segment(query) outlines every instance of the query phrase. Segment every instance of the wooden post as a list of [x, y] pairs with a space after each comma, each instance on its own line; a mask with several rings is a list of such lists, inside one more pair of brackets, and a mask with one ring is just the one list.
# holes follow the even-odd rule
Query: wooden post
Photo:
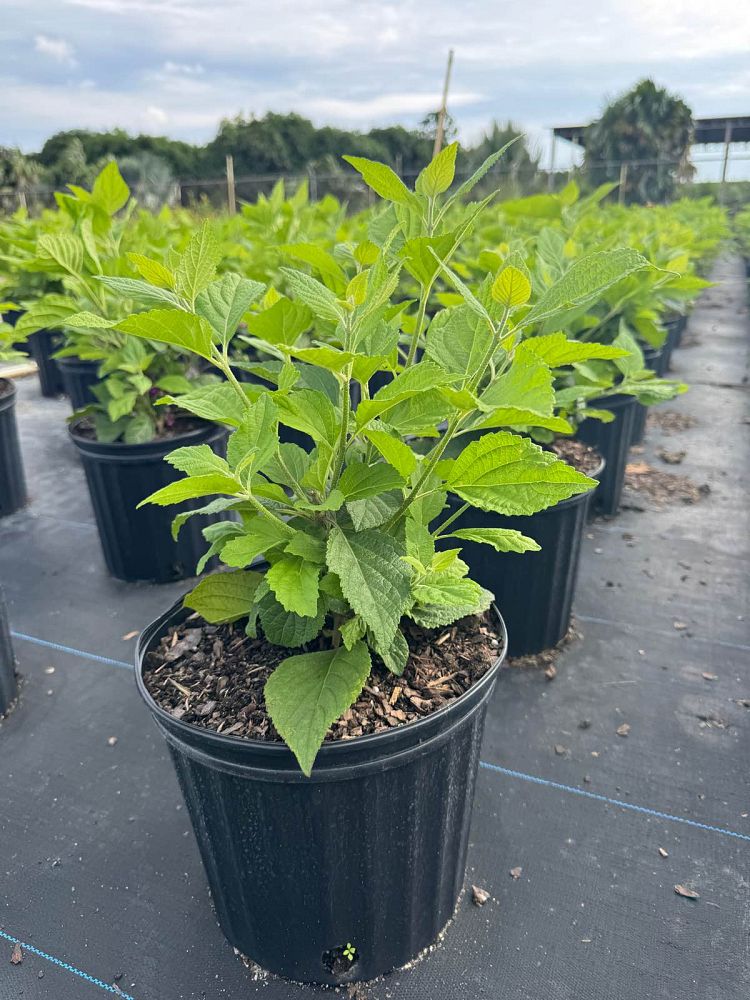
[[552, 192], [554, 188], [554, 178], [556, 154], [557, 137], [553, 129], [552, 139], [551, 156], [548, 177], [548, 191]]
[[725, 127], [724, 149], [722, 167], [721, 179], [722, 195], [726, 179], [728, 167], [731, 139], [732, 139], [732, 125], [728, 121]]
[[623, 205], [625, 197], [625, 190], [627, 181], [628, 169], [628, 163], [621, 163], [620, 172], [618, 194], [618, 203]]
[[229, 214], [236, 214], [236, 201], [233, 158], [232, 154], [226, 154], [226, 161], [227, 197], [227, 201]]
[[447, 112], [447, 99], [449, 88], [454, 53], [451, 48], [448, 57], [441, 106], [438, 115], [436, 132], [433, 153], [433, 159], [441, 151], [443, 142], [445, 119]]

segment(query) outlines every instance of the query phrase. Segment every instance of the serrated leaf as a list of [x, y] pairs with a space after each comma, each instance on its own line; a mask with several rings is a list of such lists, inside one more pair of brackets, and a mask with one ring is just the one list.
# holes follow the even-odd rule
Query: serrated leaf
[[176, 309], [156, 309], [129, 316], [119, 324], [119, 330], [146, 339], [169, 344], [194, 353], [206, 359], [211, 360], [212, 335], [210, 326], [204, 318]]
[[362, 500], [347, 502], [346, 507], [356, 531], [361, 531], [365, 529], [378, 527], [390, 519], [400, 506], [403, 498], [402, 493], [394, 492], [392, 493], [385, 493]]
[[39, 254], [44, 257], [49, 257], [67, 272], [75, 276], [80, 273], [83, 263], [84, 247], [82, 241], [75, 235], [68, 233], [57, 233], [55, 234], [45, 234], [40, 237], [37, 244]]
[[[253, 473], [260, 469], [274, 454], [278, 446], [278, 410], [270, 393], [263, 393], [246, 411], [239, 426], [230, 437], [227, 447], [227, 458], [231, 468], [237, 468], [241, 464], [243, 475], [248, 472]], [[252, 458], [248, 459], [248, 453], [255, 449]]]
[[182, 447], [174, 450], [165, 456], [165, 461], [177, 469], [191, 476], [209, 475], [216, 472], [229, 475], [230, 471], [226, 460], [217, 454], [206, 444]]
[[364, 636], [366, 631], [366, 626], [360, 616], [356, 615], [339, 625], [339, 630], [344, 644], [347, 650], [351, 650]]
[[579, 259], [545, 292], [521, 321], [520, 326], [527, 327], [545, 322], [574, 308], [585, 305], [601, 297], [604, 292], [628, 275], [653, 266], [638, 252], [628, 247], [613, 250], [601, 251]]
[[184, 599], [184, 605], [198, 612], [208, 623], [217, 624], [234, 621], [250, 613], [254, 603], [255, 592], [263, 577], [260, 573], [247, 570], [215, 573], [199, 583]]
[[[169, 396], [162, 398], [165, 403], [173, 404], [201, 418], [239, 428], [247, 414], [248, 408], [244, 406], [240, 397], [233, 387], [225, 382], [198, 387], [190, 392], [175, 396]], [[249, 387], [242, 386], [249, 397]]]
[[213, 473], [206, 475], [192, 476], [176, 481], [156, 491], [137, 504], [138, 509], [146, 504], [155, 504], [159, 506], [165, 506], [196, 498], [203, 497], [214, 494], [227, 494], [235, 496], [243, 492], [243, 488], [234, 478], [218, 473]]
[[371, 400], [365, 400], [359, 404], [356, 413], [358, 428], [362, 428], [373, 419], [387, 412], [400, 403], [416, 396], [425, 396], [428, 403], [430, 390], [442, 385], [448, 385], [458, 380], [459, 376], [448, 372], [430, 360], [423, 360], [418, 364], [408, 367], [389, 383], [379, 390]]
[[541, 416], [549, 417], [553, 415], [555, 399], [552, 373], [546, 364], [539, 359], [528, 341], [522, 343], [516, 348], [511, 365], [507, 372], [495, 380], [480, 396], [481, 407], [485, 410], [498, 407], [510, 407], [529, 410]]
[[458, 374], [464, 378], [471, 379], [476, 375], [482, 362], [486, 357], [494, 337], [487, 323], [466, 306], [459, 307], [438, 313], [427, 329], [425, 352], [428, 358], [442, 367], [446, 371]]
[[347, 465], [338, 483], [338, 488], [343, 494], [347, 502], [362, 500], [403, 486], [405, 482], [404, 478], [391, 466], [383, 462], [372, 465], [357, 462]]
[[301, 389], [288, 396], [277, 395], [280, 422], [310, 435], [314, 440], [332, 445], [336, 444], [340, 432], [338, 412], [326, 395], [318, 390]]
[[345, 311], [333, 293], [324, 285], [311, 276], [291, 268], [281, 267], [280, 271], [284, 276], [294, 296], [310, 309], [314, 315], [321, 319], [336, 323], [342, 321], [345, 317]]
[[440, 536], [442, 538], [457, 538], [468, 541], [489, 545], [499, 552], [508, 552], [523, 553], [529, 551], [538, 551], [542, 548], [535, 540], [514, 529], [494, 528], [473, 528], [459, 529]]
[[116, 327], [120, 321], [112, 319], [108, 319], [98, 314], [88, 311], [77, 312], [67, 317], [64, 324], [67, 327], [74, 329], [110, 329]]
[[440, 463], [446, 473], [446, 487], [474, 506], [508, 515], [529, 515], [570, 497], [594, 488], [598, 482], [578, 472], [525, 438], [507, 432], [487, 433], [468, 445], [453, 463]]
[[287, 611], [280, 605], [270, 590], [259, 602], [258, 611], [265, 638], [273, 644], [287, 648], [296, 648], [312, 640], [319, 634], [325, 619], [325, 602], [320, 602], [315, 617], [303, 617]]
[[78, 307], [76, 302], [61, 295], [51, 294], [43, 297], [32, 304], [19, 318], [14, 329], [19, 338], [24, 337], [43, 329], [58, 329], [66, 324], [68, 318], [78, 313]]
[[386, 646], [391, 642], [409, 599], [410, 572], [401, 558], [403, 550], [395, 538], [387, 534], [371, 529], [356, 533], [348, 533], [334, 525], [329, 536], [327, 550], [327, 562], [330, 569], [339, 576], [343, 593], [353, 610], [362, 617], [378, 642]]
[[491, 289], [491, 294], [493, 299], [508, 309], [523, 305], [529, 300], [531, 293], [531, 284], [528, 277], [519, 269], [513, 266], [507, 266], [502, 269], [493, 282]]
[[248, 317], [247, 322], [248, 329], [252, 335], [273, 345], [293, 345], [298, 337], [310, 327], [312, 320], [312, 311], [301, 302], [296, 302], [284, 297], [279, 299], [269, 308]]
[[320, 573], [320, 566], [310, 562], [299, 556], [289, 554], [277, 559], [266, 573], [266, 578], [271, 589], [284, 609], [303, 617], [314, 617], [317, 611], [318, 597], [318, 580]]
[[172, 538], [176, 541], [178, 537], [180, 530], [187, 520], [197, 515], [211, 515], [217, 513], [223, 512], [236, 506], [238, 502], [236, 498], [231, 498], [221, 497], [200, 508], [179, 512], [172, 521], [171, 530]]
[[541, 360], [551, 368], [556, 368], [572, 364], [577, 362], [595, 359], [608, 360], [623, 357], [626, 353], [625, 349], [610, 345], [569, 340], [564, 333], [559, 332], [546, 335], [533, 337], [525, 342], [529, 350], [533, 351]]
[[304, 530], [297, 529], [294, 534], [285, 546], [286, 552], [303, 558], [314, 563], [324, 564], [326, 547], [323, 535], [316, 535]]
[[434, 159], [422, 170], [417, 179], [415, 187], [418, 192], [429, 198], [434, 197], [448, 190], [453, 182], [455, 174], [455, 163], [459, 142], [453, 142], [440, 151]]
[[181, 257], [175, 271], [176, 288], [191, 304], [195, 302], [197, 297], [213, 280], [221, 254], [210, 224], [207, 220], [192, 237]]
[[408, 478], [415, 469], [417, 460], [414, 451], [399, 438], [395, 437], [385, 431], [367, 427], [363, 434], [374, 446], [387, 462], [397, 470], [403, 478]]
[[435, 628], [450, 624], [469, 615], [478, 615], [489, 609], [494, 596], [474, 581], [467, 578], [446, 577], [440, 578], [434, 577], [431, 582], [415, 586], [414, 594], [418, 602], [410, 612], [410, 617], [425, 628]]
[[129, 261], [142, 277], [151, 284], [161, 288], [174, 289], [175, 277], [172, 271], [160, 262], [142, 254], [130, 252], [126, 254]]
[[343, 156], [343, 159], [355, 168], [369, 187], [382, 198], [400, 204], [409, 205], [413, 200], [413, 195], [394, 171], [387, 165], [361, 157], [351, 156]]
[[275, 482], [290, 487], [300, 483], [310, 465], [310, 455], [298, 445], [291, 443], [281, 443], [276, 455], [271, 457], [264, 465], [264, 472]]
[[408, 644], [402, 632], [397, 630], [391, 643], [387, 646], [383, 646], [373, 639], [373, 648], [380, 657], [388, 670], [396, 676], [402, 675], [409, 659], [410, 652]]
[[233, 273], [227, 273], [217, 280], [211, 282], [196, 298], [195, 311], [206, 320], [217, 333], [222, 344], [226, 345], [235, 333], [243, 316], [254, 302], [258, 300], [265, 290], [265, 284], [245, 278]]
[[295, 755], [303, 772], [309, 777], [319, 749], [331, 724], [344, 713], [357, 698], [370, 673], [371, 659], [367, 646], [360, 641], [350, 651], [344, 647], [289, 657], [280, 663], [266, 682], [264, 694], [267, 709], [277, 730]]
[[91, 192], [91, 200], [100, 207], [109, 215], [113, 215], [127, 204], [130, 193], [128, 186], [122, 177], [116, 162], [112, 161], [104, 167], [95, 180]]
[[221, 559], [226, 565], [234, 567], [245, 567], [260, 555], [278, 546], [284, 545], [292, 536], [293, 530], [283, 522], [259, 514], [247, 520], [244, 526], [243, 533], [226, 544], [221, 553]]
[[118, 293], [126, 298], [131, 298], [140, 304], [175, 307], [180, 307], [180, 298], [172, 290], [152, 285], [144, 280], [126, 277], [98, 275], [97, 280], [113, 291]]

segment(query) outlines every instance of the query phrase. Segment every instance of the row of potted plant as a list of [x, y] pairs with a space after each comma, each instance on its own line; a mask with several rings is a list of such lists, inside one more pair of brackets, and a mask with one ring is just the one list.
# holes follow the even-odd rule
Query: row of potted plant
[[[111, 164], [89, 192], [75, 189], [63, 204], [74, 220], [66, 232], [40, 236], [36, 249], [63, 289], [28, 305], [15, 337], [59, 324], [68, 331], [67, 352], [97, 351], [102, 379], [92, 390], [97, 401], [75, 415], [70, 434], [83, 457], [108, 562], [115, 575], [127, 575], [114, 554], [178, 544], [204, 517], [205, 554], [223, 565], [144, 631], [138, 644], [138, 687], [169, 745], [198, 839], [221, 925], [234, 946], [269, 970], [300, 980], [333, 984], [374, 977], [415, 957], [450, 920], [462, 887], [473, 793], [485, 710], [507, 649], [555, 641], [567, 628], [587, 497], [605, 487], [603, 458], [616, 467], [630, 442], [633, 405], [661, 401], [685, 389], [646, 368], [628, 311], [645, 287], [658, 290], [680, 277], [630, 246], [604, 245], [551, 227], [478, 252], [475, 245], [493, 198], [472, 204], [468, 196], [503, 151], [454, 188], [455, 143], [423, 169], [412, 191], [385, 164], [347, 158], [383, 203], [328, 246], [300, 241], [285, 253], [304, 267], [281, 265], [263, 280], [251, 277], [204, 222], [180, 248], [154, 254], [132, 238], [127, 189]], [[598, 456], [586, 446], [590, 428], [620, 428], [616, 448], [598, 437]], [[519, 569], [541, 549], [541, 571], [533, 585]], [[165, 512], [179, 508], [168, 536]], [[559, 580], [550, 569], [567, 563]], [[176, 561], [171, 575], [188, 575]]]

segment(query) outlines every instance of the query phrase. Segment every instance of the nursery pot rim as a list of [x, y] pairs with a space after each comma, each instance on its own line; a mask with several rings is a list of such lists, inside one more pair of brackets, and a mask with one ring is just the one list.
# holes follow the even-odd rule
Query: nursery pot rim
[[80, 417], [73, 419], [68, 425], [68, 433], [78, 450], [94, 457], [105, 457], [110, 460], [130, 460], [160, 458], [163, 454], [183, 445], [205, 437], [208, 430], [212, 429], [217, 433], [224, 433], [227, 429], [221, 424], [199, 418], [191, 418], [198, 426], [179, 434], [164, 438], [154, 438], [150, 441], [134, 444], [123, 441], [103, 442], [88, 437], [80, 433], [80, 425], [88, 418]]
[[60, 357], [55, 357], [58, 366], [71, 368], [78, 366], [92, 366], [97, 367], [102, 363], [103, 359], [90, 359], [82, 358], [77, 355], [67, 355]]
[[[222, 761], [211, 755], [226, 753], [225, 762], [232, 769], [231, 761], [243, 771], [253, 770], [266, 773], [270, 779], [283, 775], [283, 781], [295, 780], [312, 781], [330, 777], [337, 781], [344, 777], [344, 772], [377, 766], [379, 761], [388, 762], [404, 755], [410, 755], [446, 735], [454, 726], [448, 721], [450, 714], [459, 716], [452, 724], [458, 724], [462, 718], [462, 709], [469, 711], [478, 707], [487, 688], [492, 687], [507, 656], [508, 638], [504, 619], [493, 602], [491, 608], [502, 644], [497, 656], [485, 674], [461, 695], [423, 718], [375, 733], [323, 743], [317, 754], [311, 778], [305, 777], [288, 745], [282, 741], [265, 741], [242, 736], [228, 735], [176, 719], [156, 702], [148, 690], [143, 675], [145, 657], [168, 626], [189, 617], [191, 610], [182, 605], [183, 598], [179, 598], [175, 603], [147, 626], [139, 636], [135, 652], [135, 674], [138, 691], [169, 742], [178, 742], [182, 751], [201, 758], [211, 757], [212, 766], [221, 766]], [[244, 751], [266, 761], [241, 762], [231, 753]], [[361, 756], [358, 751], [372, 751], [372, 756]], [[196, 749], [196, 739], [202, 746]], [[393, 750], [389, 753], [389, 744], [393, 744]]]
[[13, 379], [7, 378], [0, 376], [0, 413], [12, 408], [15, 403], [17, 394], [17, 388]]

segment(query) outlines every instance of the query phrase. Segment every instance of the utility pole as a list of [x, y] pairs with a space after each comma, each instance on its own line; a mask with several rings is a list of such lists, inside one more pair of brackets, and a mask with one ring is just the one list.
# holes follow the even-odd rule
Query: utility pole
[[435, 141], [433, 151], [433, 159], [441, 151], [444, 135], [445, 118], [447, 113], [447, 101], [454, 54], [452, 49], [449, 51], [443, 90], [442, 101], [438, 115]]
[[228, 210], [230, 214], [236, 214], [236, 200], [233, 157], [232, 154], [226, 154], [226, 161], [227, 196]]

